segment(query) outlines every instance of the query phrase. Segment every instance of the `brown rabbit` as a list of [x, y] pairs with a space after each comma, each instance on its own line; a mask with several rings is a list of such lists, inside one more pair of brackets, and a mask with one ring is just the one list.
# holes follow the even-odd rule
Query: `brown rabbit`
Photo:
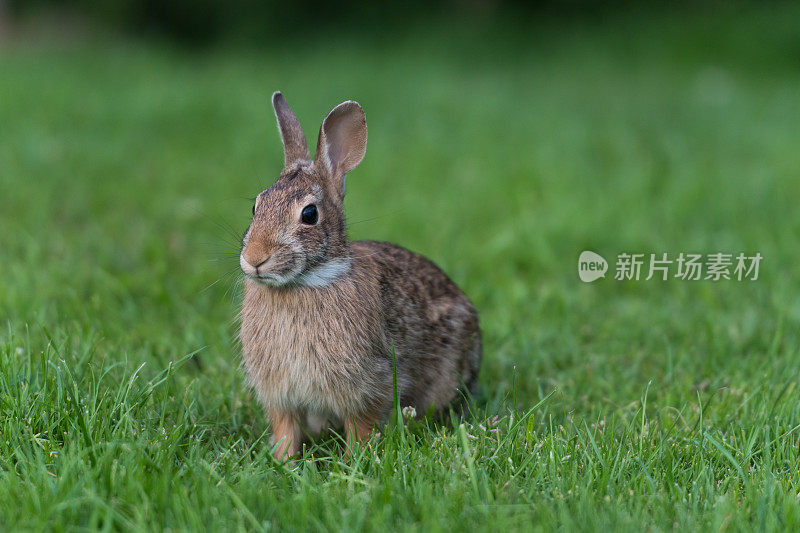
[[359, 104], [350, 100], [335, 107], [323, 121], [313, 162], [301, 126], [280, 92], [275, 92], [272, 101], [284, 147], [285, 166], [278, 180], [256, 198], [252, 222], [243, 238], [240, 265], [246, 277], [240, 336], [247, 376], [271, 418], [276, 458], [298, 453], [304, 434], [315, 435], [330, 424], [345, 429], [348, 452], [355, 440], [364, 441], [376, 425], [386, 420], [393, 406], [392, 354], [394, 350], [401, 406], [412, 406], [419, 415], [442, 411], [475, 387], [481, 356], [481, 339], [476, 310], [462, 291], [430, 260], [393, 244], [370, 241], [348, 242], [344, 215], [345, 175], [359, 164], [365, 155], [367, 135], [365, 115]]

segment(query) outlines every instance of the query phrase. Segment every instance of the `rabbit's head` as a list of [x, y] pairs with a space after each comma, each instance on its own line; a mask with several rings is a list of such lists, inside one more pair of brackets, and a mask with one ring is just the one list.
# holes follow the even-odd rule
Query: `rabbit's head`
[[243, 238], [240, 260], [241, 269], [252, 280], [272, 286], [326, 286], [349, 269], [349, 260], [343, 202], [346, 174], [360, 163], [365, 154], [367, 133], [365, 114], [358, 103], [350, 101], [338, 105], [327, 115], [320, 129], [316, 154], [312, 163], [302, 127], [280, 92], [275, 92], [272, 101], [284, 147], [285, 164], [278, 181], [257, 196], [253, 210], [253, 219]]

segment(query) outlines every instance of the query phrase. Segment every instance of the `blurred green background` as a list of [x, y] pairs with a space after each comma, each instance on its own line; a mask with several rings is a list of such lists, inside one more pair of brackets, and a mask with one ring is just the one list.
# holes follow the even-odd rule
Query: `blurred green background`
[[[648, 413], [701, 411], [699, 446], [706, 430], [749, 437], [725, 450], [741, 464], [751, 460], [753, 481], [780, 478], [778, 493], [793, 497], [800, 489], [796, 461], [775, 460], [797, 449], [800, 304], [796, 263], [800, 247], [800, 7], [793, 3], [541, 3], [533, 5], [479, 2], [363, 8], [355, 3], [315, 10], [305, 4], [79, 2], [4, 3], [0, 25], [0, 316], [4, 386], [0, 392], [6, 443], [0, 454], [2, 492], [18, 503], [19, 516], [5, 516], [5, 525], [25, 524], [34, 511], [48, 519], [67, 507], [77, 524], [89, 519], [93, 504], [30, 499], [11, 481], [28, 454], [31, 471], [64, 473], [63, 459], [40, 459], [27, 446], [35, 434], [64, 457], [84, 453], [69, 447], [70, 435], [137, 443], [137, 434], [109, 430], [101, 390], [123, 386], [142, 363], [146, 380], [190, 352], [200, 351], [174, 373], [160, 409], [145, 411], [141, 432], [154, 431], [148, 419], [179, 426], [185, 413], [195, 424], [180, 441], [201, 455], [247, 454], [267, 423], [244, 384], [235, 337], [239, 296], [238, 240], [248, 223], [253, 196], [271, 184], [281, 168], [282, 152], [268, 98], [281, 89], [313, 142], [324, 114], [344, 99], [358, 100], [366, 110], [369, 133], [367, 157], [349, 176], [346, 204], [351, 237], [392, 241], [431, 257], [468, 293], [480, 311], [485, 340], [480, 405], [489, 416], [531, 406], [553, 389], [546, 415], [571, 429], [611, 416], [630, 423], [649, 384]], [[588, 248], [612, 261], [618, 253], [761, 253], [764, 258], [756, 281], [578, 281], [577, 256]], [[719, 480], [739, 475], [733, 470], [708, 481], [707, 503], [681, 504], [696, 478], [679, 476], [659, 509], [646, 497], [592, 519], [611, 524], [665, 523], [712, 526]], [[97, 408], [93, 426], [80, 427], [41, 375], [49, 366], [73, 373], [80, 395]], [[119, 512], [134, 524], [191, 524], [166, 513], [169, 490], [152, 498], [155, 519], [130, 518], [140, 493], [119, 496]], [[747, 456], [750, 430], [771, 427], [773, 456]], [[613, 481], [621, 488], [670, 478], [655, 460], [644, 479], [641, 469]], [[435, 502], [400, 520], [428, 527], [460, 510], [437, 513]], [[533, 501], [570, 482], [555, 474], [526, 493]], [[98, 483], [86, 473], [86, 489], [101, 499], [130, 486]], [[524, 505], [501, 475], [488, 481], [509, 505]], [[531, 523], [562, 525], [573, 508], [567, 505]], [[583, 457], [556, 457], [559, 465], [588, 473]], [[607, 494], [597, 487], [581, 482], [587, 502]], [[347, 523], [341, 517], [321, 520], [329, 528]], [[202, 480], [176, 481], [191, 492]], [[198, 523], [225, 523], [199, 513]], [[58, 482], [42, 476], [38, 488]]]

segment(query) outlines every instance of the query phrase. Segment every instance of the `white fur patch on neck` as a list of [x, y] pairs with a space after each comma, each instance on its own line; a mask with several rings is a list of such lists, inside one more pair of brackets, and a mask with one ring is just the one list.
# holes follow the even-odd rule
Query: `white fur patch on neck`
[[312, 287], [323, 287], [328, 286], [334, 282], [337, 278], [347, 272], [350, 267], [350, 258], [334, 258], [314, 268], [297, 278], [296, 283], [303, 286]]

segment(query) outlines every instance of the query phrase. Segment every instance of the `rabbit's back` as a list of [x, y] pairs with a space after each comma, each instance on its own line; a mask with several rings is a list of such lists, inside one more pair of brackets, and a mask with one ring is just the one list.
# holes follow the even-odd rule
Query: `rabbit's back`
[[378, 283], [382, 313], [382, 326], [390, 345], [383, 355], [390, 357], [394, 346], [400, 376], [404, 378], [401, 388], [403, 406], [412, 405], [419, 412], [433, 406], [440, 410], [459, 398], [459, 389], [473, 392], [480, 364], [482, 348], [477, 313], [468, 298], [442, 270], [426, 257], [390, 243], [373, 241], [358, 241], [351, 243], [351, 255], [354, 259], [354, 264], [363, 261], [361, 268], [367, 270]]

